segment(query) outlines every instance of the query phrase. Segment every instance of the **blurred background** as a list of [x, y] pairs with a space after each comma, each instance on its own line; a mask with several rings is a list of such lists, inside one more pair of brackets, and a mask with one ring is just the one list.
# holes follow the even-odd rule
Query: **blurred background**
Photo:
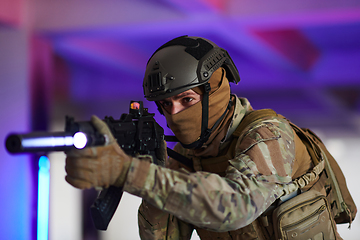
[[[67, 0], [58, 1], [38, 0], [0, 0], [0, 139], [4, 140], [8, 133], [40, 130], [53, 131], [64, 131], [65, 115], [73, 116], [77, 120], [89, 120], [91, 115], [120, 117], [121, 113], [128, 113], [129, 100], [144, 100], [150, 112], [155, 112], [160, 125], [167, 129], [164, 119], [158, 114], [154, 103], [146, 102], [142, 90], [142, 80], [147, 60], [158, 47], [170, 39], [183, 35], [198, 36], [209, 39], [228, 51], [238, 68], [241, 79], [240, 84], [232, 86], [232, 92], [249, 99], [255, 109], [272, 108], [300, 126], [311, 128], [323, 139], [343, 170], [355, 201], [360, 207], [360, 194], [357, 187], [360, 155], [360, 0], [305, 0], [301, 1], [263, 0]], [[65, 154], [53, 153], [45, 157], [34, 155], [9, 155], [2, 145], [0, 151], [0, 239], [98, 240], [107, 239], [139, 239], [137, 227], [137, 208], [141, 200], [126, 193], [106, 233], [94, 230], [88, 210], [97, 193], [93, 191], [80, 191], [67, 184], [64, 179]], [[360, 221], [358, 216], [348, 231], [348, 225], [337, 225], [344, 240], [358, 239]]]

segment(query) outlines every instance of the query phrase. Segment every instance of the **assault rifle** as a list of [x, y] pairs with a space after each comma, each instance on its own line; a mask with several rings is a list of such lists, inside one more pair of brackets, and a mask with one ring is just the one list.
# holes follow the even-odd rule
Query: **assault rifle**
[[[122, 114], [119, 120], [115, 120], [111, 117], [105, 117], [104, 122], [106, 123], [120, 147], [128, 154], [134, 156], [137, 154], [145, 154], [153, 156], [154, 163], [158, 165], [158, 160], [162, 156], [157, 156], [162, 143], [164, 139], [164, 129], [157, 123], [153, 117], [156, 114], [148, 113], [148, 108], [143, 108], [143, 101], [131, 101], [130, 104], [129, 114]], [[66, 117], [66, 124], [64, 132], [56, 132], [52, 133], [44, 132], [36, 132], [25, 134], [12, 134], [7, 137], [6, 142], [6, 148], [11, 153], [22, 153], [58, 151], [66, 151], [75, 148], [80, 149], [86, 147], [103, 145], [107, 142], [105, 136], [99, 134], [90, 121], [82, 122], [75, 122], [74, 118]], [[93, 221], [96, 228], [100, 230], [106, 230], [110, 221], [113, 216], [122, 197], [122, 187], [118, 187], [110, 186], [109, 188], [102, 190], [90, 209]]]

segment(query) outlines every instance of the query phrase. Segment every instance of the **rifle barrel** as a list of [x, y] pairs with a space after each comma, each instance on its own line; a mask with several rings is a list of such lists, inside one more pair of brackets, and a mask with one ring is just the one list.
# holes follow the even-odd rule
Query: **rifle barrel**
[[51, 133], [45, 132], [32, 132], [34, 133], [22, 134], [12, 134], [7, 137], [6, 142], [6, 146], [7, 150], [11, 153], [38, 152], [55, 151], [63, 151], [69, 149], [74, 146], [74, 141], [73, 137], [71, 133], [63, 132], [55, 132]]

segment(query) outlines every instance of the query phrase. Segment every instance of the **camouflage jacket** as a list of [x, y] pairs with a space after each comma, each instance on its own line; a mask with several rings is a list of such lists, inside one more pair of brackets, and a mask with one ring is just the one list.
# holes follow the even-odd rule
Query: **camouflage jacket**
[[[167, 167], [161, 167], [147, 161], [134, 158], [123, 190], [142, 198], [143, 202], [139, 209], [139, 231], [142, 239], [190, 239], [193, 229], [199, 228], [217, 232], [233, 231], [248, 225], [258, 218], [274, 201], [282, 195], [284, 186], [292, 181], [293, 167], [295, 159], [295, 148], [294, 133], [291, 127], [284, 118], [272, 117], [254, 124], [250, 124], [236, 142], [233, 157], [227, 160], [228, 165], [223, 176], [214, 173], [203, 171], [190, 172], [172, 159], [168, 160]], [[251, 107], [247, 99], [237, 98], [232, 125], [228, 131], [233, 132], [245, 114]], [[174, 149], [191, 158], [191, 150], [185, 149], [178, 145]]]

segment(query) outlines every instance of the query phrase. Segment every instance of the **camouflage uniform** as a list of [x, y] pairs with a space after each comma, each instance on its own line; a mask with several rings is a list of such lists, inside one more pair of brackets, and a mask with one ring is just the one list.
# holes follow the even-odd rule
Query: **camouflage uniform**
[[[236, 128], [246, 112], [252, 109], [247, 99], [236, 98], [235, 111], [227, 136], [228, 141], [223, 142], [218, 158], [195, 158], [192, 150], [182, 148], [179, 144], [175, 146], [175, 151], [193, 159], [195, 172], [188, 169], [176, 161], [170, 158], [167, 163], [167, 167], [161, 167], [144, 160], [134, 159], [131, 166], [124, 188], [128, 192], [144, 199], [139, 209], [139, 231], [142, 239], [190, 239], [193, 230], [196, 229], [201, 239], [268, 239], [263, 236], [258, 236], [262, 231], [257, 219], [273, 202], [283, 194], [284, 186], [290, 183], [294, 176], [304, 174], [311, 166], [310, 156], [304, 156], [301, 165], [295, 158], [296, 152], [295, 147], [297, 140], [292, 128], [284, 118], [272, 117], [257, 123], [250, 124], [236, 142], [232, 140], [231, 134]], [[228, 153], [233, 156], [229, 157]]]

